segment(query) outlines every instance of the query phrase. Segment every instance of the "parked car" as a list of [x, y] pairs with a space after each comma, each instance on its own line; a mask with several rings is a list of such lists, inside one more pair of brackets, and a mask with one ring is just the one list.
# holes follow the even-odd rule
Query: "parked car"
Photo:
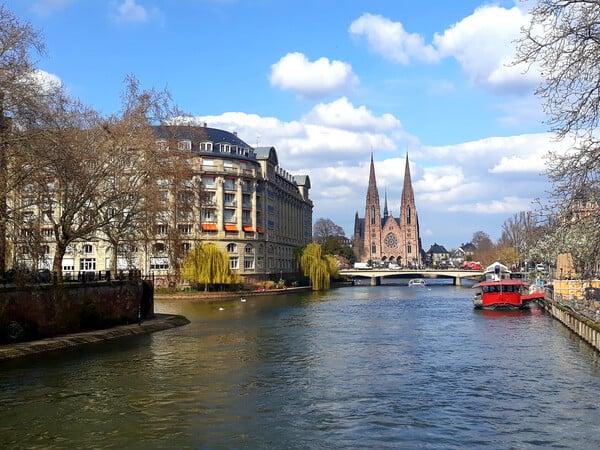
[[543, 264], [537, 264], [534, 271], [542, 273], [546, 273], [546, 266]]

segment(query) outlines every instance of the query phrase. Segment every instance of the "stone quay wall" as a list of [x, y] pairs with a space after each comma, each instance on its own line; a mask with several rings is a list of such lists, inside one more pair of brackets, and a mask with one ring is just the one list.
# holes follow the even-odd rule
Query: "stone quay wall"
[[102, 328], [129, 323], [134, 323], [140, 320], [154, 317], [153, 287], [150, 282], [143, 280], [124, 280], [122, 281], [14, 286], [0, 287], [0, 342], [15, 342]]
[[572, 309], [569, 305], [563, 304], [548, 297], [537, 302], [539, 305], [581, 338], [593, 347], [596, 351], [600, 351], [600, 323], [599, 323]]

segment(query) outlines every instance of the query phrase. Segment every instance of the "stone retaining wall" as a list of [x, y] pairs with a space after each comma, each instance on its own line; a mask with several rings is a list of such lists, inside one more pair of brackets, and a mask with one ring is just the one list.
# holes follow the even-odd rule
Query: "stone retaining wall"
[[77, 332], [85, 330], [99, 329], [121, 324], [138, 322], [140, 313], [143, 320], [154, 316], [153, 289], [149, 282], [140, 280], [124, 280], [126, 281], [17, 286], [7, 287], [0, 289], [0, 342], [12, 342]]
[[572, 310], [567, 306], [563, 305], [556, 301], [548, 298], [538, 301], [539, 305], [585, 341], [598, 351], [600, 351], [600, 324], [593, 321]]

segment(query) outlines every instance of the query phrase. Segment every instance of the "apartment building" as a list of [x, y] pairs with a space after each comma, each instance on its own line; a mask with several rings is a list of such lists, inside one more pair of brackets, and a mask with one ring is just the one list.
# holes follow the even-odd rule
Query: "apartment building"
[[[229, 255], [230, 267], [235, 270], [248, 282], [282, 277], [296, 271], [295, 249], [311, 242], [313, 204], [309, 196], [311, 179], [306, 175], [292, 175], [280, 166], [276, 149], [272, 147], [251, 147], [234, 133], [205, 126], [178, 126], [154, 126], [157, 149], [170, 159], [181, 161], [185, 169], [178, 172], [167, 170], [155, 180], [158, 186], [158, 198], [153, 200], [154, 208], [158, 205], [155, 222], [144, 238], [125, 242], [114, 249], [99, 230], [68, 247], [62, 266], [64, 275], [109, 270], [112, 252], [117, 251], [117, 270], [139, 269], [144, 273], [153, 275], [158, 285], [175, 282], [177, 272], [186, 252], [198, 243], [212, 242]], [[23, 229], [14, 233], [22, 241], [15, 245], [15, 261], [20, 265], [51, 269], [55, 249], [51, 231], [38, 224], [44, 243], [41, 247], [41, 255], [35, 256], [23, 240], [27, 233], [31, 233], [32, 225], [30, 220]]]

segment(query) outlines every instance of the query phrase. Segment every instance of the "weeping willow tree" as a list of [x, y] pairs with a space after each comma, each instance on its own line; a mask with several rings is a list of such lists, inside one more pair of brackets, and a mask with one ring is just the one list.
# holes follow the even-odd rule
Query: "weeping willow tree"
[[338, 272], [335, 259], [329, 255], [324, 255], [320, 244], [313, 243], [306, 246], [300, 258], [300, 265], [305, 276], [309, 278], [311, 283], [312, 289], [317, 291], [329, 289], [332, 276], [338, 276]]
[[240, 276], [229, 268], [229, 259], [226, 253], [222, 252], [215, 244], [211, 243], [196, 245], [187, 255], [183, 264], [183, 277], [191, 282], [195, 282], [200, 284], [204, 284], [204, 291], [208, 291], [209, 284], [235, 284], [240, 282]]

